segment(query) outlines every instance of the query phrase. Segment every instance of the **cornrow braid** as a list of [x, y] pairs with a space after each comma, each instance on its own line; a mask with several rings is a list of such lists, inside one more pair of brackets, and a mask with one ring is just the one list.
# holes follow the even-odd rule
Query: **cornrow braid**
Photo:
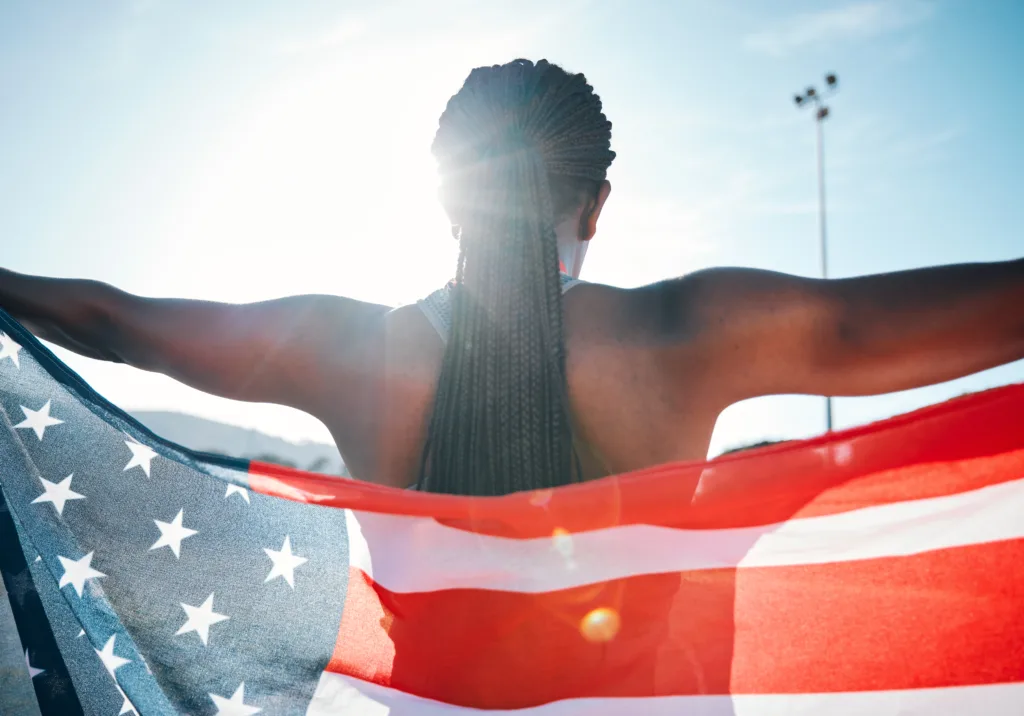
[[456, 494], [493, 495], [565, 484], [580, 478], [573, 446], [566, 382], [561, 281], [554, 225], [561, 214], [595, 193], [615, 155], [610, 148], [611, 125], [603, 113], [601, 102], [582, 74], [571, 74], [546, 61], [516, 60], [508, 64], [474, 69], [443, 112], [432, 148], [440, 168], [443, 201], [459, 231], [460, 250], [452, 293], [452, 325], [439, 379], [418, 482], [419, 489]]

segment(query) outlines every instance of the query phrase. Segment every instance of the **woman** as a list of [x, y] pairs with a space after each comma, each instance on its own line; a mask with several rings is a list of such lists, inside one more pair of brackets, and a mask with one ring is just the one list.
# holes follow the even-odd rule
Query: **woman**
[[232, 399], [279, 403], [309, 412], [326, 423], [354, 476], [384, 484], [443, 492], [487, 495], [559, 485], [676, 460], [704, 459], [718, 413], [734, 402], [760, 395], [794, 393], [846, 396], [885, 393], [944, 381], [1024, 357], [1024, 261], [944, 267], [833, 281], [815, 280], [750, 269], [714, 269], [630, 290], [576, 281], [609, 193], [610, 124], [584, 75], [571, 75], [551, 63], [520, 61], [474, 69], [441, 116], [433, 147], [442, 176], [442, 198], [461, 248], [454, 282], [418, 304], [393, 308], [332, 296], [299, 296], [246, 305], [140, 298], [99, 283], [0, 273], [0, 304], [41, 337], [88, 356], [161, 372], [197, 388]]

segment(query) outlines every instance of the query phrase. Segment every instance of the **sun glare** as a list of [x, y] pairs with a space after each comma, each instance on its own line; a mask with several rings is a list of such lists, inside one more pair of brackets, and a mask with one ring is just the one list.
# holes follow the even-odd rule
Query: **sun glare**
[[[146, 280], [132, 289], [143, 293], [242, 302], [305, 293], [327, 293], [393, 305], [415, 301], [442, 285], [453, 274], [457, 252], [437, 197], [437, 172], [429, 148], [437, 117], [451, 88], [441, 82], [402, 99], [377, 89], [391, 84], [361, 69], [334, 68], [286, 86], [269, 86], [256, 101], [238, 105], [231, 116], [218, 118], [219, 129], [181, 158], [181, 203], [153, 245], [160, 255], [149, 262]], [[280, 406], [235, 403], [195, 391], [157, 374], [120, 371], [110, 364], [80, 366], [105, 395], [132, 408], [157, 409], [187, 405], [187, 412], [247, 427], [255, 427], [289, 439], [331, 440], [326, 428], [312, 417]], [[436, 100], [416, 102], [417, 95]]]
[[191, 201], [185, 212], [183, 238], [198, 255], [215, 245], [227, 254], [213, 257], [213, 264], [230, 265], [235, 279], [219, 285], [220, 299], [248, 300], [292, 293], [325, 292], [393, 304], [413, 301], [440, 285], [450, 274], [455, 260], [455, 243], [447, 239], [446, 219], [436, 199], [437, 175], [428, 147], [435, 120], [422, 108], [404, 106], [395, 98], [373, 90], [364, 79], [356, 83], [326, 75], [272, 93], [258, 107], [248, 108], [200, 166]]

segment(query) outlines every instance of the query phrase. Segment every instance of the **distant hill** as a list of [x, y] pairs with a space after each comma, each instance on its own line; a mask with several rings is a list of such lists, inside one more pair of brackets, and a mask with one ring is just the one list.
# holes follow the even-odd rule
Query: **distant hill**
[[337, 475], [345, 474], [344, 466], [337, 448], [332, 444], [312, 442], [295, 443], [251, 429], [247, 429], [186, 414], [168, 411], [133, 411], [132, 415], [156, 434], [169, 440], [195, 450], [218, 453], [236, 457], [255, 459], [318, 472]]

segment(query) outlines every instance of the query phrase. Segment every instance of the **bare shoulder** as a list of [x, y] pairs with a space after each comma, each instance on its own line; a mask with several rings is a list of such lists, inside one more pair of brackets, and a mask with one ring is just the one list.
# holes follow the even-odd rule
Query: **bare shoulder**
[[571, 331], [584, 333], [595, 338], [601, 336], [639, 345], [667, 347], [691, 342], [699, 323], [699, 309], [703, 302], [701, 293], [708, 293], [707, 283], [698, 273], [666, 280], [632, 288], [623, 288], [594, 283], [581, 284], [566, 295], [566, 310]]
[[674, 402], [676, 409], [710, 415], [726, 407], [733, 397], [722, 386], [731, 382], [733, 364], [727, 369], [722, 359], [724, 346], [735, 343], [737, 293], [746, 291], [757, 278], [729, 269], [707, 269], [633, 288], [620, 288], [596, 284], [583, 284], [566, 295], [567, 331], [571, 364], [584, 374], [597, 370], [631, 376], [631, 390], [664, 397]]
[[565, 299], [567, 346], [570, 372], [599, 378], [608, 390], [608, 378], [615, 375], [620, 382], [628, 376], [629, 390], [646, 393], [685, 393], [691, 396], [708, 362], [701, 346], [698, 311], [693, 307], [696, 299], [691, 284], [685, 280], [672, 280], [634, 288], [622, 288], [598, 284], [583, 284], [568, 292]]
[[600, 304], [601, 309], [639, 335], [645, 335], [664, 344], [691, 344], [695, 341], [718, 341], [753, 322], [762, 322], [766, 314], [822, 312], [827, 306], [826, 282], [764, 270], [732, 267], [714, 267], [630, 289], [594, 285], [597, 290], [586, 294], [588, 302]]

